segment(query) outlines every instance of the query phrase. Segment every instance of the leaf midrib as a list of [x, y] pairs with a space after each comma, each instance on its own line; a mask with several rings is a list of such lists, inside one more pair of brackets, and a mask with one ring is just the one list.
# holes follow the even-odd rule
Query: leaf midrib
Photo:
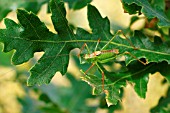
[[[76, 40], [62, 41], [57, 41], [43, 40], [34, 40], [24, 39], [25, 40], [34, 42], [38, 42], [42, 43], [40, 42], [45, 43], [43, 42], [48, 43], [66, 43], [64, 42], [69, 43], [76, 43], [81, 42], [88, 43], [92, 43], [96, 42], [97, 44], [97, 40]], [[157, 54], [170, 56], [170, 53], [167, 53], [156, 51], [151, 50], [147, 49], [143, 49], [141, 48], [137, 50], [150, 53], [154, 53]], [[113, 42], [109, 43], [117, 46], [119, 46], [127, 48], [134, 49], [132, 46], [125, 45]], [[108, 41], [100, 41], [100, 43], [108, 43]], [[15, 38], [21, 39], [24, 40], [22, 39], [24, 38], [16, 37]], [[14, 37], [11, 37], [13, 38], [14, 38]]]
[[[92, 43], [96, 42], [97, 44], [98, 40], [75, 40], [61, 41], [57, 41], [43, 40], [36, 40], [24, 39], [19, 37], [15, 37], [15, 38], [11, 36], [11, 38], [15, 39], [19, 39], [33, 42], [48, 43], [66, 43], [64, 42], [69, 43], [76, 43], [81, 42], [88, 43]], [[154, 53], [157, 54], [170, 56], [170, 53], [168, 53], [156, 51], [145, 49], [140, 48], [140, 49], [137, 50], [150, 53]], [[133, 49], [135, 49], [131, 46], [125, 45], [113, 42], [109, 43], [114, 45], [123, 47]], [[100, 41], [100, 43], [108, 43], [108, 41]]]

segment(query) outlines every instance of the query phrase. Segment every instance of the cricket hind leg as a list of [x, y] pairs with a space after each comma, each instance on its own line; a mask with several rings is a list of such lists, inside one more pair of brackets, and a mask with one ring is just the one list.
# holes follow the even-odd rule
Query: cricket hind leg
[[[81, 52], [83, 51], [85, 47], [86, 47], [86, 48], [88, 52], [88, 54], [90, 54], [90, 50], [87, 45], [87, 43], [84, 43], [80, 50], [79, 54], [76, 56], [80, 57]], [[100, 38], [99, 38], [96, 45], [95, 50], [96, 51], [98, 46], [100, 42]]]
[[147, 65], [148, 63], [148, 61], [144, 62], [143, 61], [139, 59], [135, 56], [129, 52], [125, 52], [124, 54], [128, 54], [137, 60], [144, 65]]
[[100, 71], [101, 71], [102, 75], [102, 91], [106, 93], [108, 92], [104, 89], [104, 72], [97, 63], [92, 63], [92, 65], [84, 72], [85, 76], [91, 68], [96, 64]]
[[90, 55], [90, 51], [86, 43], [84, 43], [80, 50], [79, 54], [76, 56], [80, 57], [81, 52], [83, 51], [86, 46], [86, 48], [87, 50]]
[[118, 32], [120, 32], [125, 38], [128, 42], [133, 48], [134, 50], [138, 50], [139, 49], [135, 47], [131, 40], [127, 38], [125, 34], [124, 34], [122, 30], [118, 30]]
[[[135, 47], [133, 43], [132, 43], [130, 39], [127, 38], [125, 34], [124, 34], [122, 30], [120, 30], [118, 31], [122, 33], [122, 34], [129, 43], [133, 48], [134, 50], [138, 50], [139, 49]], [[144, 62], [143, 61], [139, 59], [135, 56], [129, 52], [125, 52], [124, 54], [128, 54], [133, 57], [133, 58], [137, 60], [144, 65], [147, 65], [148, 63], [148, 61]]]
[[97, 63], [92, 63], [92, 65], [86, 70], [84, 74], [86, 75], [91, 68], [96, 64], [100, 71], [101, 71], [102, 75], [102, 91], [105, 92], [104, 87], [104, 72]]
[[125, 34], [124, 34], [122, 30], [118, 30], [115, 34], [106, 44], [107, 45], [104, 45], [102, 49], [100, 50], [102, 50], [106, 49], [109, 44], [113, 41], [116, 36], [120, 33], [123, 35], [128, 42], [134, 49], [135, 50], [139, 49], [135, 47], [133, 43], [132, 43], [130, 39], [127, 38]]

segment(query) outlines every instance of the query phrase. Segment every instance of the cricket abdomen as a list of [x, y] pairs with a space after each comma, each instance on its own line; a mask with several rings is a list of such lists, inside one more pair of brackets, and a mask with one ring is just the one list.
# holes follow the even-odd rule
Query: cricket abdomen
[[114, 49], [110, 50], [102, 50], [101, 53], [102, 54], [110, 53], [119, 54], [119, 50], [117, 49]]
[[108, 50], [96, 51], [90, 54], [85, 54], [84, 58], [88, 61], [91, 62], [98, 61], [96, 62], [105, 63], [110, 61], [110, 60], [115, 58], [118, 53], [119, 55], [119, 53], [118, 49], [111, 49], [113, 50]]
[[116, 55], [120, 53], [119, 52], [118, 49], [113, 49], [111, 50], [105, 50], [100, 52], [102, 53], [98, 56], [96, 57], [98, 58], [96, 58], [98, 62], [103, 63], [109, 62], [110, 61], [116, 58]]

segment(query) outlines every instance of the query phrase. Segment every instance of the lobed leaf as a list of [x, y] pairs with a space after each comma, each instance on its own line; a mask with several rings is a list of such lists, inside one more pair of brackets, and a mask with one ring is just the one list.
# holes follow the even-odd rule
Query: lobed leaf
[[[149, 74], [152, 74], [158, 71], [164, 76], [168, 82], [168, 83], [170, 82], [169, 71], [166, 70], [169, 68], [170, 68], [170, 65], [165, 62], [157, 63], [152, 63], [146, 66], [138, 62], [133, 62], [126, 67], [127, 69], [127, 71], [117, 73], [113, 72], [110, 72], [106, 71], [103, 67], [103, 69], [105, 76], [105, 80], [104, 87], [106, 95], [107, 104], [110, 105], [116, 105], [119, 100], [120, 102], [121, 98], [121, 92], [122, 87], [125, 87], [127, 81], [133, 84], [136, 92], [141, 98], [146, 98], [147, 86], [149, 79]], [[87, 75], [82, 77], [82, 79], [93, 87], [93, 93], [98, 95], [105, 92], [102, 91], [102, 81], [100, 76], [92, 74], [87, 74]]]
[[[131, 42], [132, 42], [133, 46], [126, 40], [121, 38], [118, 36], [110, 43], [113, 44], [115, 48], [119, 49], [123, 56], [124, 54], [126, 58], [125, 61], [127, 66], [131, 61], [136, 60], [141, 58], [145, 58], [147, 63], [154, 62], [158, 62], [167, 61], [169, 65], [170, 61], [170, 56], [169, 58], [170, 53], [170, 49], [168, 45], [164, 42], [161, 42], [160, 40], [159, 44], [155, 41], [160, 37], [155, 37], [154, 40], [154, 42], [151, 42], [148, 37], [147, 37], [142, 33], [139, 31], [135, 31], [134, 34], [134, 36], [130, 38]], [[126, 53], [124, 52], [128, 52], [131, 54]], [[135, 47], [135, 48], [133, 47], [134, 45]]]
[[102, 17], [97, 9], [98, 8], [93, 7], [95, 6], [89, 5], [88, 6], [88, 11], [87, 13], [88, 17], [89, 25], [92, 30], [92, 34], [95, 35], [96, 35], [103, 40], [110, 40], [113, 35], [110, 33], [110, 23], [107, 17], [103, 18]]
[[[39, 84], [37, 85], [45, 84], [49, 83], [52, 78], [57, 71], [61, 71], [61, 75], [66, 73], [69, 59], [68, 55], [71, 50], [75, 48], [79, 48], [85, 43], [88, 45], [91, 52], [94, 52], [94, 48], [95, 48], [99, 38], [101, 39], [97, 50], [99, 50], [105, 45], [106, 45], [113, 36], [110, 32], [110, 23], [107, 17], [103, 18], [95, 7], [91, 5], [88, 5], [88, 18], [89, 24], [92, 30], [92, 34], [80, 28], [77, 28], [76, 35], [70, 27], [66, 18], [66, 11], [64, 7], [64, 3], [59, 0], [50, 0], [50, 6], [52, 14], [52, 20], [57, 34], [50, 32], [45, 25], [39, 19], [35, 14], [19, 9], [17, 13], [19, 24], [17, 24], [13, 21], [5, 18], [6, 29], [0, 29], [0, 41], [4, 43], [4, 53], [15, 49], [16, 51], [12, 59], [13, 63], [17, 65], [27, 61], [32, 58], [35, 52], [43, 51], [44, 53], [42, 57], [38, 61], [35, 65], [30, 71], [31, 75], [28, 80], [28, 85], [32, 85]], [[114, 35], [115, 38], [112, 40], [106, 49], [108, 50], [113, 49], [118, 49], [120, 53], [117, 57], [125, 56], [125, 60], [128, 71], [119, 73], [112, 73], [105, 71], [106, 80], [105, 85], [106, 90], [108, 91], [107, 96], [107, 100], [109, 104], [116, 104], [120, 99], [121, 88], [125, 86], [126, 80], [128, 80], [133, 83], [135, 83], [135, 89], [139, 96], [144, 98], [147, 90], [148, 74], [156, 71], [150, 68], [154, 68], [158, 70], [163, 73], [167, 80], [170, 80], [168, 68], [170, 63], [170, 49], [168, 45], [164, 42], [158, 41], [158, 37], [155, 38], [154, 42], [151, 42], [145, 35], [136, 30], [134, 36], [129, 39], [137, 49], [136, 49], [126, 40], [117, 35]], [[98, 94], [102, 92], [101, 83], [101, 78], [97, 76], [88, 74], [84, 79], [84, 80], [89, 82], [95, 88], [94, 93]], [[145, 66], [138, 62], [138, 64], [131, 64], [135, 60], [143, 58], [150, 64]], [[163, 69], [159, 65], [167, 67]], [[157, 62], [159, 64], [152, 65]], [[129, 52], [131, 55], [125, 53]]]
[[137, 14], [135, 13], [141, 14], [141, 9], [142, 7], [137, 5], [134, 3], [130, 4], [130, 5], [126, 3], [123, 1], [121, 1], [123, 6], [124, 12], [131, 14]]
[[[121, 94], [120, 90], [124, 85], [125, 87], [125, 82], [120, 82], [116, 84], [115, 84], [111, 81], [109, 79], [105, 79], [104, 90], [105, 88], [106, 98], [105, 96], [108, 106], [112, 105], [116, 105], [118, 102], [118, 100], [121, 100], [120, 95]], [[87, 76], [82, 77], [82, 80], [86, 82], [92, 86], [93, 88], [93, 93], [94, 95], [98, 95], [102, 93], [103, 93], [102, 88], [102, 83], [101, 78], [95, 75], [89, 74], [85, 75]], [[107, 73], [106, 75], [108, 75]]]
[[170, 25], [170, 21], [165, 14], [162, 9], [163, 8], [159, 6], [161, 5], [156, 5], [155, 7], [151, 7], [151, 5], [148, 0], [122, 0], [122, 2], [127, 4], [130, 5], [134, 3], [137, 4], [137, 5], [142, 7], [141, 11], [147, 18], [151, 19], [157, 17], [159, 20], [158, 25], [164, 27], [169, 27]]
[[63, 74], [66, 72], [68, 64], [69, 56], [67, 55], [63, 57], [62, 54], [69, 54], [71, 47], [68, 45], [66, 45], [66, 42], [62, 41], [59, 43], [55, 42], [60, 40], [59, 35], [54, 34], [47, 29], [44, 23], [40, 22], [39, 18], [35, 15], [33, 13], [29, 13], [24, 10], [19, 9], [17, 13], [17, 16], [19, 21], [21, 25], [19, 25], [8, 19], [4, 20], [7, 27], [8, 28], [0, 31], [1, 37], [1, 41], [5, 43], [4, 51], [7, 52], [13, 49], [17, 50], [16, 51], [12, 59], [13, 63], [16, 64], [20, 64], [27, 61], [31, 58], [33, 57], [34, 52], [44, 51], [45, 53], [44, 54], [35, 66], [30, 70], [31, 74], [31, 75], [28, 80], [28, 85], [33, 85], [38, 84], [40, 85], [45, 83], [49, 83], [51, 79], [57, 71], [59, 71]]

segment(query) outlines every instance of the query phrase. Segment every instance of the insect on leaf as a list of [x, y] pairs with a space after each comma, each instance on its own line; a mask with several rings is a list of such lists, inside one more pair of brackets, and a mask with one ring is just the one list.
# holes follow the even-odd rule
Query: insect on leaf
[[[146, 62], [151, 64], [145, 66], [141, 63], [142, 67], [138, 69], [140, 70], [135, 70], [136, 72], [131, 73], [130, 68], [128, 72], [120, 73], [112, 73], [108, 72], [103, 69], [105, 78], [105, 83], [104, 85], [107, 91], [106, 93], [107, 97], [106, 97], [109, 104], [116, 104], [120, 99], [121, 88], [126, 85], [126, 80], [132, 81], [135, 85], [136, 91], [141, 97], [145, 97], [146, 88], [148, 80], [148, 73], [150, 72], [145, 72], [149, 67], [152, 63], [158, 63], [164, 61], [168, 64], [170, 64], [170, 48], [164, 43], [151, 42], [145, 35], [138, 31], [135, 31], [134, 36], [129, 38], [130, 42], [122, 38], [118, 35], [114, 35], [110, 33], [110, 23], [107, 17], [103, 18], [95, 7], [91, 5], [88, 5], [87, 9], [89, 25], [91, 27], [92, 33], [90, 33], [85, 30], [81, 28], [77, 28], [76, 35], [70, 27], [66, 18], [66, 11], [64, 7], [64, 3], [59, 0], [51, 0], [50, 5], [52, 16], [51, 16], [53, 24], [57, 34], [50, 32], [47, 28], [44, 23], [42, 23], [38, 17], [34, 14], [18, 8], [17, 16], [19, 24], [9, 19], [5, 19], [6, 29], [0, 29], [0, 41], [4, 43], [4, 52], [8, 52], [14, 49], [16, 51], [12, 59], [12, 60], [15, 65], [23, 63], [27, 61], [32, 58], [35, 52], [43, 51], [45, 53], [43, 55], [32, 68], [31, 71], [30, 69], [31, 74], [28, 80], [28, 85], [32, 85], [39, 84], [37, 85], [45, 84], [49, 83], [56, 72], [59, 71], [63, 74], [65, 74], [67, 70], [69, 58], [68, 54], [69, 54], [72, 49], [77, 48], [81, 48], [85, 42], [90, 49], [90, 53], [93, 53], [95, 50], [95, 46], [97, 51], [101, 52], [115, 49], [120, 52], [112, 59], [106, 61], [115, 61], [117, 57], [125, 56], [125, 60], [126, 66], [130, 65], [132, 61], [137, 60], [137, 63], [142, 58], [146, 59]], [[98, 94], [102, 92], [102, 84], [101, 77], [97, 76], [87, 73], [87, 76], [83, 79], [88, 82], [95, 88], [94, 93]], [[141, 75], [140, 77], [132, 76], [133, 75], [140, 75], [139, 73], [143, 73]], [[84, 51], [88, 53], [83, 53], [83, 56], [90, 54], [86, 51]], [[100, 49], [106, 46], [108, 46], [103, 50]], [[130, 66], [133, 68], [138, 66]], [[140, 86], [141, 83], [143, 87]], [[98, 43], [98, 46], [95, 45]], [[161, 71], [165, 73], [165, 71]], [[100, 41], [97, 40], [100, 39]], [[170, 78], [166, 76], [169, 79]]]

